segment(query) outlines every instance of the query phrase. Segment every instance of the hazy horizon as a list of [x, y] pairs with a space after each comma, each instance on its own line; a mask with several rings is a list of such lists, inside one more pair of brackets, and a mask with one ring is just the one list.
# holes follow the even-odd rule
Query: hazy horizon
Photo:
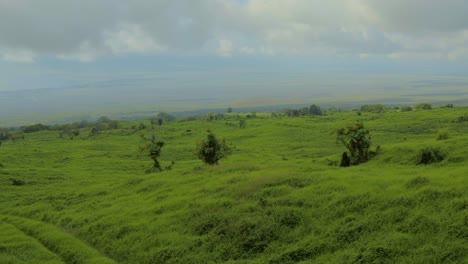
[[5, 123], [17, 119], [33, 120], [38, 114], [105, 113], [148, 110], [182, 111], [195, 109], [302, 103], [356, 103], [369, 101], [396, 103], [412, 103], [423, 100], [431, 102], [468, 101], [468, 49], [466, 45], [468, 38], [468, 3], [456, 0], [434, 1], [337, 0], [333, 1], [230, 0], [174, 1], [92, 1], [68, 2], [56, 0], [35, 1], [29, 0], [0, 0], [0, 117]]

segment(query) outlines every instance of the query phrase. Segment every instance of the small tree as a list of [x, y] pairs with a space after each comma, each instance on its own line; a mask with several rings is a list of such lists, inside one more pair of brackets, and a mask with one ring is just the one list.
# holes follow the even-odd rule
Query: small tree
[[99, 129], [97, 127], [93, 127], [90, 132], [89, 137], [91, 137], [97, 135], [99, 133]]
[[241, 128], [245, 128], [246, 124], [246, 120], [244, 119], [240, 119], [239, 122], [239, 127]]
[[317, 115], [321, 116], [322, 115], [322, 111], [320, 107], [314, 104], [312, 104], [309, 109], [309, 113], [312, 115]]
[[[365, 162], [369, 160], [369, 152], [371, 144], [371, 138], [370, 133], [364, 126], [361, 122], [357, 122], [356, 124], [343, 128], [337, 130], [337, 140], [343, 144], [347, 149], [349, 153], [349, 165], [357, 165]], [[343, 153], [343, 157], [345, 156]]]
[[147, 152], [149, 157], [153, 160], [153, 166], [150, 171], [153, 171], [157, 169], [157, 170], [162, 171], [162, 168], [158, 160], [161, 154], [161, 150], [162, 148], [165, 144], [164, 142], [160, 140], [156, 140], [154, 135], [152, 135], [152, 137], [150, 141], [149, 141], [141, 147], [141, 150]]
[[109, 117], [105, 116], [101, 116], [98, 120], [97, 118], [97, 122], [100, 123], [108, 123], [112, 121]]
[[232, 113], [233, 111], [232, 107], [228, 107], [227, 109], [227, 113]]
[[413, 110], [412, 107], [408, 106], [405, 106], [401, 107], [400, 111], [403, 112], [408, 112]]
[[220, 142], [213, 133], [209, 132], [207, 136], [206, 140], [203, 140], [199, 143], [195, 152], [195, 155], [205, 163], [211, 165], [218, 164], [219, 160], [225, 158], [232, 153], [232, 147], [227, 144], [223, 138]]
[[117, 120], [113, 120], [109, 122], [108, 123], [108, 128], [109, 130], [118, 129], [119, 127], [119, 122]]

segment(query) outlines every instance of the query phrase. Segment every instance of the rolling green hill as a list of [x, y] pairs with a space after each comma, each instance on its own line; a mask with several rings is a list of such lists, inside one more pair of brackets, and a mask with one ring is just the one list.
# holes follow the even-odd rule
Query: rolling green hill
[[[25, 139], [4, 142], [0, 148], [0, 263], [468, 263], [468, 123], [457, 118], [468, 115], [468, 108], [439, 108], [430, 110], [403, 112], [388, 110], [382, 113], [334, 112], [326, 115], [291, 118], [273, 117], [268, 113], [258, 113], [256, 118], [247, 119], [245, 128], [240, 128], [236, 113], [226, 114], [223, 120], [182, 119], [153, 128], [157, 138], [165, 141], [160, 161], [164, 167], [175, 161], [173, 169], [155, 173], [145, 173], [152, 161], [139, 148], [152, 129], [136, 131], [130, 128], [143, 122], [150, 128], [149, 121], [120, 121], [120, 129], [103, 131], [89, 138], [90, 128], [81, 129], [81, 135], [72, 139], [58, 137], [57, 131], [43, 131], [25, 134]], [[372, 135], [373, 149], [380, 145], [379, 154], [368, 163], [347, 168], [334, 167], [345, 149], [336, 142], [334, 131], [361, 119]], [[197, 142], [205, 137], [208, 129], [235, 145], [234, 153], [217, 166], [204, 165], [192, 155]], [[442, 162], [427, 165], [416, 165], [417, 152], [426, 147], [437, 149], [446, 156]], [[448, 140], [436, 140], [439, 131], [448, 132]]]

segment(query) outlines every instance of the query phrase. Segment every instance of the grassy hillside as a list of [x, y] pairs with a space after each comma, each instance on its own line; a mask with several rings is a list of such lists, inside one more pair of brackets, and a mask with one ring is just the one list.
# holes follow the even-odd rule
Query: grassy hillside
[[[457, 122], [458, 117], [468, 115], [468, 108], [443, 108], [423, 111], [371, 113], [341, 112], [318, 117], [273, 118], [268, 114], [257, 114], [257, 118], [247, 120], [246, 127], [240, 129], [233, 113], [225, 121], [181, 120], [155, 128], [155, 135], [166, 142], [161, 155], [161, 165], [166, 166], [175, 161], [174, 169], [150, 174], [144, 173], [153, 162], [138, 149], [143, 143], [141, 135], [148, 136], [151, 129], [135, 132], [129, 128], [141, 121], [121, 122], [121, 129], [106, 131], [89, 138], [90, 129], [83, 129], [76, 139], [60, 138], [55, 130], [25, 134], [25, 140], [7, 141], [0, 148], [0, 263], [360, 263], [468, 263], [468, 122]], [[336, 143], [334, 130], [361, 120], [371, 132], [374, 147], [381, 146], [381, 152], [368, 163], [347, 169], [329, 165], [338, 162], [345, 148]], [[204, 165], [192, 155], [196, 142], [205, 137], [208, 129], [236, 145], [233, 155], [216, 166]], [[440, 149], [446, 156], [442, 162], [429, 165], [416, 165], [416, 156], [419, 150], [428, 146]], [[448, 140], [435, 140], [441, 130], [448, 131]]]

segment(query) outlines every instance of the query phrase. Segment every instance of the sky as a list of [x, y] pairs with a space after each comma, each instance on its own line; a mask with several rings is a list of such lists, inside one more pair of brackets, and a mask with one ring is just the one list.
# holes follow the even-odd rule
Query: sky
[[[301, 86], [293, 93], [300, 98], [302, 90], [326, 87], [327, 83], [342, 76], [413, 75], [415, 79], [431, 76], [466, 76], [468, 66], [468, 1], [462, 0], [211, 0], [82, 0], [78, 1], [58, 0], [0, 0], [0, 92], [45, 89], [63, 89], [85, 87], [96, 89], [115, 87], [122, 89], [151, 88], [157, 91], [174, 91], [178, 94], [201, 91], [207, 87], [209, 93], [218, 92], [236, 94], [236, 89], [245, 93], [258, 90], [268, 93], [268, 88], [287, 89]], [[373, 82], [354, 85], [380, 85], [379, 80], [370, 78]], [[380, 86], [389, 87], [388, 80]]]

